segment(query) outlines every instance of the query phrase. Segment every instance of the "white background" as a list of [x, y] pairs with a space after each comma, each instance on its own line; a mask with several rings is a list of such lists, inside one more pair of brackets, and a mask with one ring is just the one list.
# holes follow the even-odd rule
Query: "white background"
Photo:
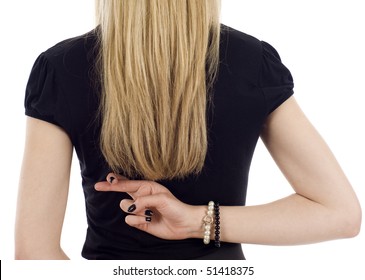
[[[285, 65], [291, 70], [295, 83], [295, 96], [305, 112], [329, 144], [353, 185], [363, 205], [365, 204], [364, 177], [365, 168], [364, 103], [364, 88], [365, 42], [363, 26], [365, 26], [364, 10], [361, 0], [336, 1], [316, 0], [299, 1], [287, 0], [222, 0], [222, 22], [270, 43], [278, 50]], [[24, 91], [31, 67], [38, 54], [63, 39], [82, 34], [94, 28], [94, 0], [32, 0], [0, 1], [0, 89], [1, 93], [0, 112], [0, 170], [1, 174], [0, 211], [0, 260], [13, 260], [13, 235], [17, 187], [24, 142], [24, 125], [25, 121], [23, 103]], [[250, 262], [261, 266], [261, 272], [271, 276], [288, 275], [301, 279], [310, 277], [314, 279], [335, 276], [351, 279], [364, 279], [365, 273], [360, 265], [365, 244], [364, 231], [354, 239], [334, 241], [311, 245], [288, 247], [276, 247], [253, 245], [243, 245], [245, 254]], [[257, 148], [251, 170], [247, 205], [264, 203], [289, 195], [292, 191], [260, 141]], [[66, 215], [62, 245], [72, 260], [79, 260], [86, 229], [84, 203], [78, 164], [75, 160], [73, 165], [69, 201]]]

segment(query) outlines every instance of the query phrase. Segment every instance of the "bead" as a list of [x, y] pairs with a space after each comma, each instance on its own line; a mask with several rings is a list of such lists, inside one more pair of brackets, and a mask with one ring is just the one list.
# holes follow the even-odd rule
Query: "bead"
[[212, 201], [211, 200], [208, 204], [208, 206], [214, 206], [214, 202]]
[[208, 216], [212, 216], [214, 214], [213, 211], [209, 210], [208, 209], [207, 214]]

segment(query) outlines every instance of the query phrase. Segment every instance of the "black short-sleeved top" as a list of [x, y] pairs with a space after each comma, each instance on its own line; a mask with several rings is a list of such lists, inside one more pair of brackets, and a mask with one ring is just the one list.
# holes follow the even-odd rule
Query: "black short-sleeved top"
[[[220, 249], [215, 248], [214, 244], [204, 245], [201, 239], [191, 239], [172, 241], [160, 239], [131, 227], [124, 222], [125, 213], [119, 208], [120, 201], [128, 196], [122, 193], [98, 192], [94, 190], [94, 184], [99, 181], [104, 181], [109, 170], [99, 148], [100, 121], [97, 117], [100, 93], [98, 77], [95, 73], [95, 63], [98, 45], [96, 32], [93, 30], [87, 34], [61, 42], [41, 54], [37, 59], [31, 72], [25, 95], [25, 115], [49, 122], [61, 127], [69, 136], [75, 148], [81, 168], [82, 185], [84, 192], [88, 227], [82, 257], [89, 259], [244, 259], [241, 244], [223, 243]], [[221, 31], [219, 72], [211, 94], [211, 103], [208, 109], [208, 149], [204, 167], [200, 175], [190, 176], [182, 180], [161, 181], [177, 198], [186, 203], [194, 205], [205, 205], [211, 200], [216, 201], [225, 206], [245, 205], [246, 194], [250, 164], [260, 132], [267, 116], [293, 94], [293, 81], [290, 72], [282, 63], [276, 50], [267, 43], [222, 24]]]

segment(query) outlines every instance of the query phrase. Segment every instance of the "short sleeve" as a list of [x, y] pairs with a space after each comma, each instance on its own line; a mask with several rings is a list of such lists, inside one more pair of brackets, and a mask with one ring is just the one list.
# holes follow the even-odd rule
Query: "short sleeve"
[[56, 117], [57, 112], [58, 94], [58, 90], [55, 84], [55, 71], [51, 64], [47, 59], [43, 52], [37, 59], [34, 64], [32, 69], [30, 75], [26, 88], [25, 98], [24, 102], [25, 110], [25, 114], [28, 116], [43, 120], [57, 125], [60, 125]]
[[267, 114], [270, 114], [272, 112], [291, 96], [293, 95], [294, 91], [293, 92], [294, 85], [292, 76], [290, 72], [281, 61], [280, 57], [278, 53], [271, 45], [267, 43], [262, 41], [262, 59], [260, 68], [259, 81], [259, 85], [265, 97], [267, 110]]

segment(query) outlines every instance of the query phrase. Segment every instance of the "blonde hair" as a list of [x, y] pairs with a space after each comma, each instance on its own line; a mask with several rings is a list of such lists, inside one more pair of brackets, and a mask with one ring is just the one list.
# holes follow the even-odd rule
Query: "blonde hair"
[[102, 84], [101, 112], [102, 124], [100, 143], [102, 153], [113, 172], [120, 172], [129, 177], [141, 176], [150, 180], [181, 178], [189, 174], [197, 174], [202, 170], [207, 150], [206, 108], [209, 88], [213, 85], [219, 61], [219, 41], [220, 25], [219, 20], [220, 0], [97, 0], [97, 18], [100, 25], [100, 69]]

